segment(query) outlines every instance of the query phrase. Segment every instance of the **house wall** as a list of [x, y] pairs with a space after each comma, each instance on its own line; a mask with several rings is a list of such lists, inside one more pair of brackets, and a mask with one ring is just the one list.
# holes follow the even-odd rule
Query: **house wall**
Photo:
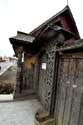
[[24, 60], [24, 64], [27, 69], [32, 69], [34, 64], [37, 62], [37, 58], [35, 54], [35, 56], [31, 56], [31, 57], [25, 54]]
[[32, 68], [33, 69], [28, 69], [25, 67], [24, 66], [23, 75], [23, 82], [22, 89], [26, 91], [26, 89], [28, 94], [28, 90], [31, 91], [29, 90], [33, 90], [33, 79], [34, 69]]
[[39, 95], [38, 92], [39, 87], [38, 89], [39, 85], [39, 80], [40, 68], [40, 60], [39, 60], [35, 63], [34, 67], [34, 71], [33, 80], [33, 84], [35, 85], [33, 85], [36, 95]]
[[34, 65], [35, 65], [37, 61], [37, 57], [35, 56], [30, 57], [26, 55], [25, 55], [24, 59], [24, 63], [23, 66], [24, 64], [23, 71], [23, 87], [22, 85], [23, 90], [27, 91], [25, 90], [27, 90], [28, 93], [28, 91], [35, 92], [36, 90], [35, 83], [34, 76], [35, 78], [34, 74], [35, 76], [35, 70]]

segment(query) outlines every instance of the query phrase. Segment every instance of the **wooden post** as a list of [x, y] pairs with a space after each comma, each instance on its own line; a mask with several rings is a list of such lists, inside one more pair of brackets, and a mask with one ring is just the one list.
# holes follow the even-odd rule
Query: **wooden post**
[[[55, 53], [54, 66], [53, 80], [52, 93], [51, 101], [50, 110], [50, 115], [53, 116], [54, 116], [54, 113], [56, 101], [57, 87], [58, 74], [59, 60], [59, 55], [56, 51]], [[57, 41], [56, 47], [57, 46], [59, 46], [63, 44], [65, 39], [64, 35], [60, 33], [58, 36]]]
[[23, 79], [23, 68], [22, 59], [23, 47], [20, 47], [19, 50], [18, 56], [17, 69], [17, 79], [16, 92], [18, 93], [22, 93], [22, 89]]

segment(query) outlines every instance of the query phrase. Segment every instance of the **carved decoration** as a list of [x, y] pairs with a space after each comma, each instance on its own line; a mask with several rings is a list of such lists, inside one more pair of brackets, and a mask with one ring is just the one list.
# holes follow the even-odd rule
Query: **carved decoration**
[[[45, 109], [50, 113], [51, 100], [52, 92], [53, 83], [54, 71], [54, 67], [55, 63], [54, 65], [55, 57], [55, 52], [56, 46], [55, 41], [52, 41], [51, 44], [50, 42], [48, 47], [47, 45], [46, 52], [41, 59], [40, 71], [39, 86], [39, 93], [40, 99], [42, 103], [43, 104]], [[46, 63], [46, 70], [42, 69], [41, 68], [42, 63]]]

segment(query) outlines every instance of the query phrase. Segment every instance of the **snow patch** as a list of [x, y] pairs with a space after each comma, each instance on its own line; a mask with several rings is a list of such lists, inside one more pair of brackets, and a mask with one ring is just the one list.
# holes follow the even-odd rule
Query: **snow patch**
[[0, 101], [8, 101], [13, 100], [13, 94], [0, 94]]

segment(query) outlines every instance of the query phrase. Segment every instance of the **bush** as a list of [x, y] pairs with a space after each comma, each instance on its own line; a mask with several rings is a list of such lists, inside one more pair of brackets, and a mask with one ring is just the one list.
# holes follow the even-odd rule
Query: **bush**
[[14, 89], [14, 85], [16, 84], [9, 82], [11, 81], [3, 81], [5, 82], [1, 81], [0, 82], [0, 94], [8, 94], [13, 93]]

